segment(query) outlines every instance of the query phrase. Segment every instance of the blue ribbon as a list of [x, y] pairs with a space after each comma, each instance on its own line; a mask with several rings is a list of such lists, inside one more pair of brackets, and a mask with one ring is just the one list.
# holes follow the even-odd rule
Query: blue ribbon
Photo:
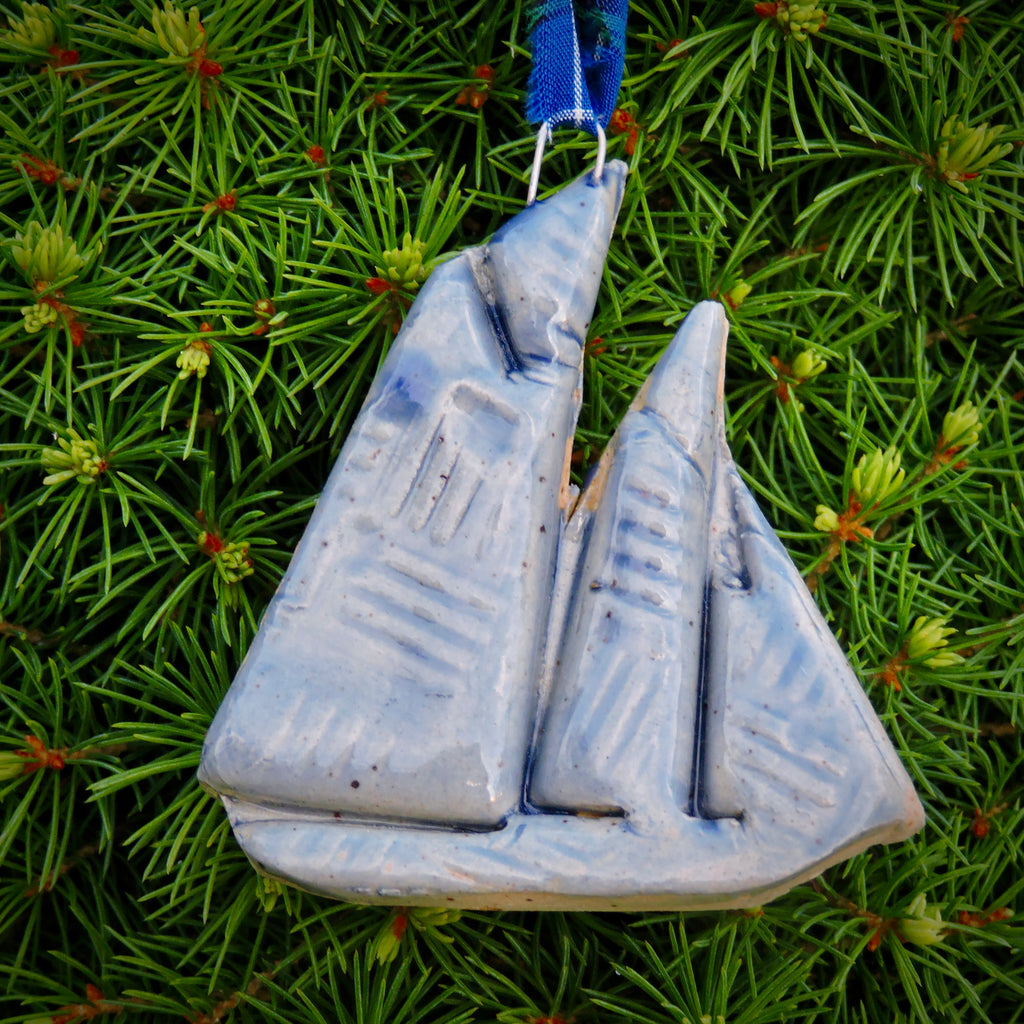
[[533, 12], [531, 37], [533, 65], [528, 87], [527, 116], [532, 123], [544, 123], [550, 128], [568, 123], [597, 135], [597, 128], [606, 126], [615, 107], [623, 72], [628, 0], [539, 0]]

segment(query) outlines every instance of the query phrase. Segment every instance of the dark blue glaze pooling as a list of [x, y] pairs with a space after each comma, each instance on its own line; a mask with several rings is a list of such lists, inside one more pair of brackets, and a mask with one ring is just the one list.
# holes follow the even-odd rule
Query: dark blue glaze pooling
[[709, 655], [711, 641], [711, 603], [713, 599], [713, 580], [709, 575], [704, 583], [699, 662], [699, 671], [695, 699], [694, 738], [688, 805], [688, 813], [695, 818], [716, 817], [705, 813], [704, 802], [704, 777], [706, 770], [706, 724], [709, 687]]
[[489, 303], [484, 307], [496, 341], [499, 347], [506, 374], [523, 371], [523, 364], [517, 352], [510, 332], [508, 328], [505, 314], [502, 308], [496, 303]]

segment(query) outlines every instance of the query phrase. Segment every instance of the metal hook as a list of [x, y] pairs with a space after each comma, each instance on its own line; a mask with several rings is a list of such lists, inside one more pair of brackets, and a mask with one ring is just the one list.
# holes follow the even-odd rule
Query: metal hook
[[595, 121], [595, 126], [598, 144], [597, 154], [594, 171], [594, 181], [595, 185], [599, 185], [602, 179], [606, 155], [606, 151], [607, 141], [605, 132], [600, 124]]
[[534, 157], [528, 189], [526, 204], [529, 207], [535, 202], [538, 190], [541, 165], [545, 146], [551, 137], [551, 129], [548, 122], [544, 122], [538, 133]]
[[[552, 139], [552, 131], [550, 123], [546, 121], [542, 124], [537, 136], [533, 163], [531, 171], [526, 202], [527, 207], [531, 206], [536, 200], [539, 184], [539, 179], [544, 150], [547, 144]], [[606, 157], [607, 141], [605, 132], [600, 124], [595, 121], [595, 126], [598, 146], [594, 172], [594, 184], [600, 184], [603, 174]]]

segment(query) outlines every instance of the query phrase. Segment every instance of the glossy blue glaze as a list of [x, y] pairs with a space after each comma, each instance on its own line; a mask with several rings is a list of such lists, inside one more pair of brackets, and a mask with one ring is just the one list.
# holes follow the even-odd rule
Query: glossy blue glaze
[[612, 163], [599, 186], [584, 178], [512, 219], [487, 246], [468, 251], [433, 272], [381, 370], [257, 637], [209, 733], [199, 778], [222, 797], [241, 845], [261, 870], [310, 890], [357, 901], [451, 906], [615, 909], [732, 907], [759, 904], [872, 843], [901, 840], [922, 825], [922, 810], [904, 769], [803, 582], [737, 474], [725, 441], [722, 382], [727, 322], [717, 302], [696, 305], [630, 409], [582, 496], [567, 487], [568, 456], [579, 406], [582, 350], [621, 193], [624, 167]]

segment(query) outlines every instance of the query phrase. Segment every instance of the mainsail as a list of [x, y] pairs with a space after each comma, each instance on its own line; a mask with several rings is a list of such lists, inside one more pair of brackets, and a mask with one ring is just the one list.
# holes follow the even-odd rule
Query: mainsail
[[571, 502], [566, 473], [580, 395], [582, 348], [622, 190], [624, 166], [612, 163], [597, 184], [588, 176], [517, 216], [486, 246], [466, 252], [433, 272], [374, 385], [257, 637], [209, 733], [199, 777], [222, 797], [241, 845], [262, 870], [308, 889], [361, 902], [612, 909], [749, 907], [873, 843], [906, 838], [924, 819], [910, 780], [802, 580], [737, 473], [725, 440], [722, 381], [727, 325], [721, 305], [705, 301], [692, 310], [623, 421], [583, 496]]
[[371, 389], [296, 553], [206, 742], [200, 778], [217, 792], [274, 805], [348, 815], [496, 827], [521, 804], [524, 768], [536, 713], [537, 686], [560, 523], [559, 492], [580, 401], [583, 345], [623, 189], [625, 165], [613, 161], [597, 185], [588, 175], [508, 222], [487, 246], [467, 251], [433, 271]]

